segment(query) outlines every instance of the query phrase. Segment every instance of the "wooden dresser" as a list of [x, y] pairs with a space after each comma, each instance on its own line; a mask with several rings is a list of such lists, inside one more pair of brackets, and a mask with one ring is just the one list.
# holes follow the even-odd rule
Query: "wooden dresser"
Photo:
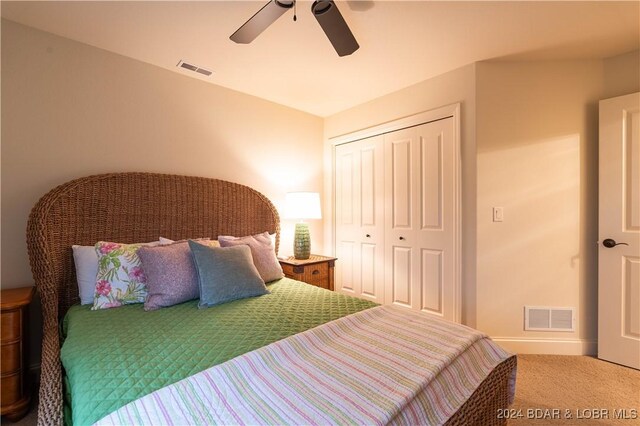
[[338, 258], [315, 255], [311, 255], [309, 259], [301, 260], [292, 257], [281, 259], [279, 261], [286, 277], [307, 283], [312, 285], [334, 291], [334, 280], [335, 260]]
[[5, 289], [1, 291], [0, 298], [1, 333], [0, 337], [1, 345], [1, 389], [0, 406], [1, 414], [12, 421], [17, 421], [25, 415], [29, 407], [30, 397], [26, 381], [25, 342], [26, 309], [31, 301], [34, 293], [34, 287], [24, 287], [26, 288]]

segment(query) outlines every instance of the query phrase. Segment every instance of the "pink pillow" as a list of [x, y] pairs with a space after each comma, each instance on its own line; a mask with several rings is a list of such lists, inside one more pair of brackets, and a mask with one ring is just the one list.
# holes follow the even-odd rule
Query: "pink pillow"
[[273, 281], [284, 277], [283, 271], [277, 259], [274, 246], [273, 241], [268, 232], [251, 236], [240, 237], [226, 236], [217, 236], [221, 247], [226, 247], [242, 245], [247, 245], [250, 247], [254, 263], [262, 279], [266, 282]]

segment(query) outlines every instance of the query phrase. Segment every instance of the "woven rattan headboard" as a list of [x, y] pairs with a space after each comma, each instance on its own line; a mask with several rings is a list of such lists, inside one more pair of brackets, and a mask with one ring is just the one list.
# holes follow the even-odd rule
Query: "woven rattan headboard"
[[276, 234], [276, 250], [279, 243], [279, 216], [274, 206], [265, 196], [246, 186], [216, 179], [147, 173], [117, 173], [85, 177], [71, 181], [52, 190], [41, 198], [32, 210], [27, 227], [27, 245], [33, 277], [42, 302], [43, 328], [39, 424], [59, 424], [62, 420], [62, 388], [61, 384], [59, 320], [71, 305], [79, 301], [71, 245], [91, 245], [100, 240], [128, 243], [154, 241], [160, 236], [175, 239], [214, 237], [218, 235], [248, 235], [266, 231]]

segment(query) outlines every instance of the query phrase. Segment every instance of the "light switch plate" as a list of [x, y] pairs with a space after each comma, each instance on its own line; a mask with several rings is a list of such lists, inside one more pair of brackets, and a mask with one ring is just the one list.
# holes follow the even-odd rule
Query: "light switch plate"
[[503, 209], [503, 207], [493, 207], [493, 222], [502, 222], [504, 218]]

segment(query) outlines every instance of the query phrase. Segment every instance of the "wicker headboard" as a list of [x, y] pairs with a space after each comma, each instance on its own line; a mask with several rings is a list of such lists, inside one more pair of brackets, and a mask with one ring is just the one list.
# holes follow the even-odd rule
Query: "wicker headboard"
[[246, 186], [216, 179], [147, 173], [117, 173], [85, 177], [71, 181], [52, 190], [41, 198], [32, 210], [27, 227], [27, 242], [29, 258], [34, 280], [42, 302], [43, 338], [40, 397], [38, 419], [38, 424], [62, 424], [62, 392], [61, 379], [59, 321], [71, 305], [79, 301], [71, 244], [91, 245], [100, 240], [128, 243], [154, 241], [161, 236], [173, 239], [180, 239], [226, 235], [246, 235], [264, 232], [276, 233], [276, 251], [279, 243], [280, 231], [279, 216], [274, 206], [265, 196]]

